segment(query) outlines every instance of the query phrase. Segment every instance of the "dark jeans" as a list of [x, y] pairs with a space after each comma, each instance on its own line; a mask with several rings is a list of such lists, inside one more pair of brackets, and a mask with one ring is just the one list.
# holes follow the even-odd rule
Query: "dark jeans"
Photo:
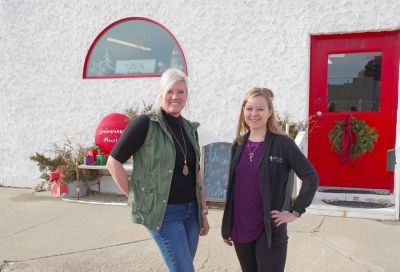
[[157, 244], [159, 248], [164, 261], [170, 272], [194, 272], [193, 260], [195, 255], [199, 239], [200, 227], [198, 220], [197, 203], [192, 201], [191, 203], [177, 204], [171, 204], [167, 206], [166, 212], [160, 232], [149, 230], [150, 234]]
[[265, 231], [256, 241], [249, 243], [234, 243], [235, 250], [241, 266], [243, 272], [283, 272], [285, 267], [287, 251], [287, 241], [279, 245], [268, 248], [267, 243], [267, 237]]

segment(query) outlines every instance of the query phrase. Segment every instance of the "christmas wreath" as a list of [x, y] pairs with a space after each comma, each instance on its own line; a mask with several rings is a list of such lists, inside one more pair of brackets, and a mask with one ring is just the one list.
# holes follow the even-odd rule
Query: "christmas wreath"
[[[351, 116], [351, 128], [352, 138], [351, 151], [351, 159], [354, 160], [358, 158], [367, 152], [371, 152], [378, 137], [379, 136], [375, 129], [368, 126], [365, 121], [357, 119]], [[330, 131], [328, 136], [333, 149], [335, 151], [341, 155], [342, 149], [343, 136], [344, 128], [344, 121], [336, 121], [335, 125], [331, 131]]]

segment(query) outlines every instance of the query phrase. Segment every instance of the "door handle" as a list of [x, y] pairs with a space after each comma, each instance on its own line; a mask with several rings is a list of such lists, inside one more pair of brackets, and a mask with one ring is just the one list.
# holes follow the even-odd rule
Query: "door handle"
[[317, 117], [321, 117], [322, 116], [322, 112], [321, 111], [317, 111], [316, 114]]

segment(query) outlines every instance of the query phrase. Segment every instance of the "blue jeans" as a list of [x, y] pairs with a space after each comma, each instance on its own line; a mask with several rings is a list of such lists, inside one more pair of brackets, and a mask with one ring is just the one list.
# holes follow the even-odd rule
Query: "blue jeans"
[[190, 203], [176, 204], [172, 204], [168, 205], [166, 211], [162, 226], [159, 232], [152, 230], [148, 231], [157, 244], [166, 265], [171, 272], [194, 272], [193, 260], [196, 252], [199, 239], [200, 227], [198, 220], [197, 202], [191, 202]]

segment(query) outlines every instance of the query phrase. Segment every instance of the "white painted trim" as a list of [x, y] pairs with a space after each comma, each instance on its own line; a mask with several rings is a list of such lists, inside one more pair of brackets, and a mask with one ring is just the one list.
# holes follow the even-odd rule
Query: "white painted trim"
[[[396, 133], [396, 141], [395, 145], [396, 149], [395, 156], [395, 160], [394, 181], [394, 190], [393, 192], [395, 196], [395, 220], [398, 221], [400, 220], [400, 170], [400, 166], [397, 158], [399, 158], [400, 154], [399, 140], [400, 134], [400, 119], [399, 115], [400, 95], [399, 95], [398, 96], [397, 106]], [[400, 70], [398, 79], [399, 78], [397, 90], [399, 94], [400, 87]]]
[[313, 204], [306, 209], [307, 213], [318, 215], [323, 215], [339, 217], [348, 218], [361, 218], [368, 219], [385, 220], [389, 220], [393, 221], [395, 217], [395, 208], [393, 207], [375, 209], [367, 208], [357, 208], [343, 207], [331, 205], [325, 203], [318, 199], [314, 199]]
[[[108, 168], [104, 165], [86, 165], [82, 164], [78, 166], [79, 169], [96, 170], [108, 172]], [[122, 165], [125, 170], [127, 173], [131, 173], [133, 169], [133, 168], [132, 164], [128, 163], [126, 163]]]
[[126, 206], [129, 204], [126, 202], [111, 202], [88, 200], [77, 200], [73, 198], [63, 198], [62, 201], [76, 203], [88, 204], [97, 205], [103, 205], [120, 206]]
[[395, 220], [398, 221], [399, 221], [400, 211], [400, 166], [397, 162], [400, 155], [400, 150], [398, 147], [396, 150], [396, 162], [394, 176], [394, 192], [393, 192], [395, 197], [394, 202], [395, 200]]
[[[307, 132], [305, 131], [299, 131], [294, 141], [295, 141], [296, 144], [305, 156], [307, 156], [308, 151], [307, 140]], [[301, 179], [298, 178], [296, 174], [294, 176], [294, 186], [293, 191], [295, 194], [296, 197], [299, 193], [301, 188], [302, 183]]]

